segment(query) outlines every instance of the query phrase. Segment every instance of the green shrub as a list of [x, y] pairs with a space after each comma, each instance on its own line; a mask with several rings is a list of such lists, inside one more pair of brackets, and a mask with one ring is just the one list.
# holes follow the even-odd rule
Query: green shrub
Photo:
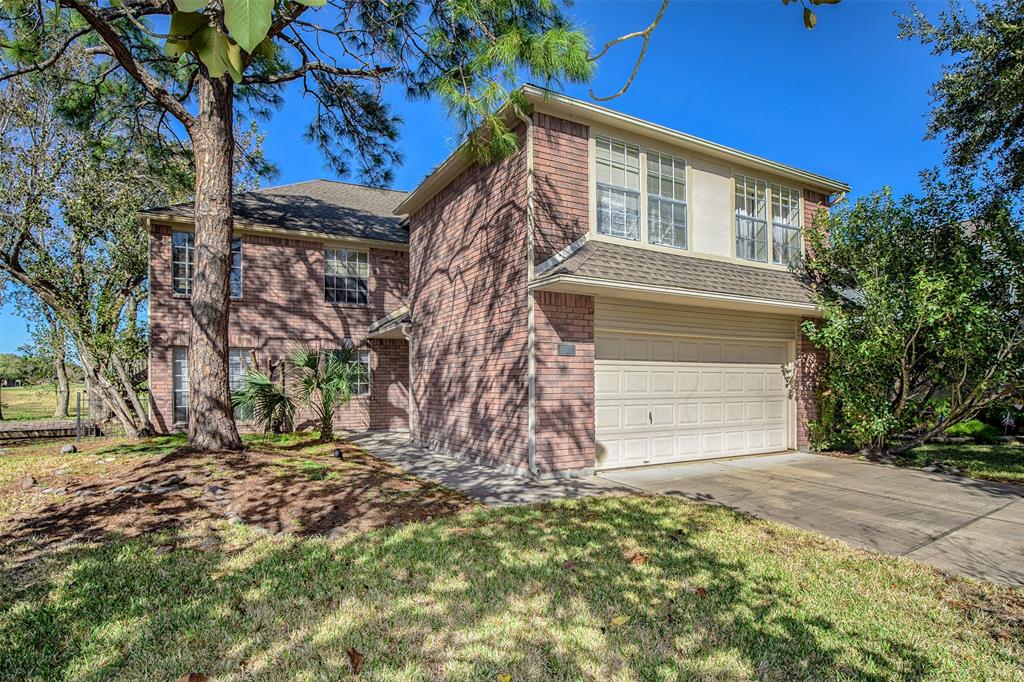
[[997, 429], [977, 419], [971, 419], [954, 425], [947, 429], [945, 433], [949, 436], [956, 436], [971, 437], [982, 443], [986, 443], [990, 444], [999, 442], [998, 438], [1000, 434]]

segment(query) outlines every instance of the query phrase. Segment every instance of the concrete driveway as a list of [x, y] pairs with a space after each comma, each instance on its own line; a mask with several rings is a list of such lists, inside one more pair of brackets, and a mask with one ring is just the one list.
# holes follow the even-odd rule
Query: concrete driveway
[[821, 533], [861, 547], [909, 557], [948, 571], [1013, 585], [1024, 585], [1024, 488], [818, 455], [797, 453], [607, 472], [599, 476], [606, 481], [644, 491], [682, 496], [694, 500], [725, 505], [754, 515]]

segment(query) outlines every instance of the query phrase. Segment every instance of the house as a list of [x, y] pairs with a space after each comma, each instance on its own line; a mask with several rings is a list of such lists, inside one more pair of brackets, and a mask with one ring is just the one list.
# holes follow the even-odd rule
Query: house
[[[801, 254], [801, 230], [848, 188], [845, 184], [528, 85], [523, 91], [534, 110], [517, 127], [522, 142], [516, 154], [489, 167], [473, 166], [457, 151], [409, 194], [318, 181], [240, 195], [236, 201], [240, 303], [232, 309], [230, 346], [257, 364], [273, 363], [293, 339], [364, 347], [371, 378], [364, 394], [339, 415], [339, 427], [406, 428], [421, 445], [515, 472], [558, 477], [603, 469], [805, 448], [816, 407], [813, 384], [820, 357], [800, 331], [801, 322], [819, 313], [789, 267]], [[177, 284], [187, 269], [189, 206], [147, 212], [151, 241], [152, 404], [157, 427], [171, 430], [185, 418], [181, 363], [187, 355], [188, 288]]]

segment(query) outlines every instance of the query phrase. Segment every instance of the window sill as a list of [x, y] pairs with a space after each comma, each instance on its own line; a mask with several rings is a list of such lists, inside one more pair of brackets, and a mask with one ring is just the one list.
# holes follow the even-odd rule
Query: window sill
[[[192, 298], [191, 294], [186, 294], [174, 292], [172, 295], [172, 299], [185, 300], [189, 300]], [[245, 299], [242, 297], [230, 297], [229, 300], [231, 302], [241, 302]]]
[[366, 304], [347, 303], [324, 301], [325, 305], [333, 307], [341, 308], [362, 309], [370, 309], [372, 305]]

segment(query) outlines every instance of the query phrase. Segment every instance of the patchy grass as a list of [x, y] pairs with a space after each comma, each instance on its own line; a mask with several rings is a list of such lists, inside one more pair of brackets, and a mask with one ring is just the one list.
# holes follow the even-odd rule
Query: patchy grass
[[897, 463], [907, 466], [920, 467], [937, 464], [947, 467], [956, 467], [965, 475], [975, 479], [1014, 483], [1024, 485], [1024, 444], [1017, 443], [1001, 445], [943, 445], [931, 444], [919, 447], [905, 454]]
[[[181, 440], [88, 442], [77, 455], [60, 456], [58, 443], [12, 448], [0, 457], [0, 501], [33, 496], [10, 484], [28, 472], [44, 479], [65, 463], [76, 472], [60, 479], [102, 491], [94, 497], [70, 497], [7, 516], [18, 524], [0, 536], [0, 679], [174, 679], [186, 672], [201, 672], [216, 680], [310, 680], [350, 678], [349, 646], [366, 656], [360, 680], [528, 680], [829, 679], [1024, 680], [1024, 592], [950, 577], [908, 560], [856, 550], [842, 543], [714, 506], [667, 497], [635, 496], [577, 500], [531, 507], [482, 509], [348, 446], [343, 461], [333, 458], [307, 435], [251, 444], [253, 452], [201, 456], [165, 450]], [[172, 472], [185, 474], [185, 489], [164, 496], [104, 493], [118, 482], [153, 481]], [[346, 531], [329, 541], [321, 533], [341, 518]], [[221, 500], [204, 492], [211, 482], [228, 490]]]
[[348, 678], [350, 646], [366, 656], [361, 680], [493, 680], [504, 674], [515, 680], [838, 679], [1021, 680], [1023, 599], [1019, 592], [948, 578], [912, 562], [856, 551], [843, 544], [715, 507], [664, 497], [620, 497], [572, 501], [544, 506], [477, 510], [442, 519], [351, 536], [340, 542], [261, 534], [246, 526], [222, 522], [65, 549], [30, 568], [5, 565], [0, 599], [0, 679], [171, 679], [194, 670], [218, 680]]
[[[33, 386], [25, 386], [0, 389], [0, 399], [3, 403], [3, 420], [21, 420], [53, 418], [53, 414], [56, 407], [56, 391], [55, 384], [41, 384]], [[84, 384], [71, 384], [70, 389], [69, 412], [73, 417], [76, 409], [76, 392], [82, 391], [82, 413], [87, 415], [88, 401]]]

